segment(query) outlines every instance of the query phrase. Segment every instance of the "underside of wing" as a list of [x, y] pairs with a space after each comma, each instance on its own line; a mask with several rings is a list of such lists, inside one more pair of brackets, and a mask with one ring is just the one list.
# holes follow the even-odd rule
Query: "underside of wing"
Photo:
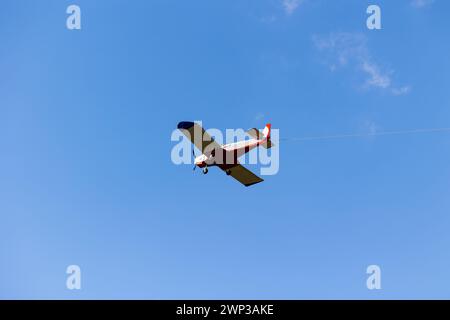
[[239, 164], [237, 165], [232, 167], [228, 169], [229, 175], [236, 179], [238, 181], [245, 185], [247, 187], [260, 182], [265, 181], [259, 177], [249, 170], [247, 169], [243, 166]]
[[210, 152], [214, 149], [218, 149], [222, 147], [212, 139], [212, 138], [198, 123], [184, 121], [179, 123], [177, 127], [202, 153], [206, 153]]

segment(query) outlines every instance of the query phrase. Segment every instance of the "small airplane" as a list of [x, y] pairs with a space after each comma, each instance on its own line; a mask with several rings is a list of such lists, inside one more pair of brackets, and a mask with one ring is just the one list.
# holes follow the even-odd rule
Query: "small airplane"
[[244, 167], [239, 163], [238, 158], [256, 147], [261, 146], [267, 149], [271, 148], [273, 144], [270, 139], [271, 124], [267, 124], [262, 132], [255, 128], [250, 129], [246, 133], [252, 137], [251, 139], [228, 144], [220, 145], [198, 124], [193, 122], [184, 121], [179, 123], [177, 127], [202, 153], [200, 156], [196, 156], [193, 149], [194, 163], [194, 171], [196, 167], [202, 168], [204, 174], [208, 174], [208, 167], [216, 166], [223, 170], [227, 175], [231, 176], [247, 187], [263, 181], [265, 181]]

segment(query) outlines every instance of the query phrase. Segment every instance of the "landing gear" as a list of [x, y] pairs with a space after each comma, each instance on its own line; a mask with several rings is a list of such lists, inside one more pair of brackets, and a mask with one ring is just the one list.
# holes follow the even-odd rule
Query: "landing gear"
[[231, 173], [231, 169], [230, 171], [229, 169], [225, 171], [226, 175], [230, 175]]
[[208, 169], [206, 166], [203, 170], [203, 174], [207, 174], [208, 173]]

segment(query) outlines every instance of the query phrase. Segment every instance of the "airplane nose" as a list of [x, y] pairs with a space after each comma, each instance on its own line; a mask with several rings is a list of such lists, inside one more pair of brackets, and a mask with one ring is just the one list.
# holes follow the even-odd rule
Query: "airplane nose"
[[196, 165], [200, 168], [206, 167], [204, 166], [206, 165], [205, 162], [196, 162], [195, 165]]

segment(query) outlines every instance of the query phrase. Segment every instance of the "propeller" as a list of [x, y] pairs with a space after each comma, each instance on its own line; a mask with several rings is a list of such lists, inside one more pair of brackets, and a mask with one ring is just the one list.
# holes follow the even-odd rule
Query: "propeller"
[[194, 165], [193, 170], [194, 172], [197, 166], [195, 164], [195, 159], [196, 157], [194, 149], [192, 149], [192, 154], [194, 158]]

